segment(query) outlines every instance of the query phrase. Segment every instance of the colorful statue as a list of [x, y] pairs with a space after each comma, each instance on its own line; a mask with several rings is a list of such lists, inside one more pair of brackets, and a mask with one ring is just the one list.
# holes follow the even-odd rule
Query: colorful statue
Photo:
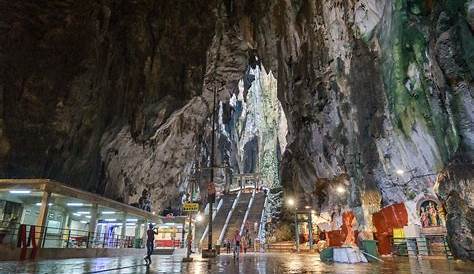
[[428, 209], [430, 220], [430, 225], [433, 226], [438, 226], [438, 214], [436, 209], [432, 202], [430, 202], [429, 205], [429, 211]]
[[447, 226], [446, 225], [446, 216], [443, 206], [440, 206], [439, 211], [438, 213], [440, 222], [443, 227]]
[[424, 207], [421, 207], [420, 210], [421, 210], [420, 214], [422, 227], [427, 227], [431, 224], [428, 223], [430, 222], [428, 216], [427, 212], [426, 212]]
[[345, 242], [344, 240], [344, 245], [352, 246], [356, 246], [356, 241], [355, 234], [353, 228], [356, 222], [354, 214], [351, 212], [344, 212], [342, 216], [343, 222], [343, 228], [344, 230], [344, 227], [347, 232]]

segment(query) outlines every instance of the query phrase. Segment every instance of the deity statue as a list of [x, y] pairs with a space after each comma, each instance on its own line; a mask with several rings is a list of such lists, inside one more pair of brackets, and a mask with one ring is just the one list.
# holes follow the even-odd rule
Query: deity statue
[[429, 212], [430, 222], [431, 226], [438, 226], [438, 214], [436, 209], [432, 202], [430, 202], [428, 212]]
[[424, 207], [422, 207], [420, 208], [421, 212], [420, 214], [422, 227], [428, 227], [429, 225], [429, 221], [430, 223], [428, 216], [428, 214]]
[[351, 246], [355, 246], [356, 242], [354, 230], [353, 228], [356, 224], [356, 220], [354, 214], [351, 213], [353, 212], [344, 212], [342, 215], [343, 222], [343, 226], [347, 232], [346, 237], [344, 243], [344, 245]]
[[446, 214], [444, 209], [443, 206], [440, 206], [438, 213], [440, 222], [443, 227], [447, 226], [446, 225]]

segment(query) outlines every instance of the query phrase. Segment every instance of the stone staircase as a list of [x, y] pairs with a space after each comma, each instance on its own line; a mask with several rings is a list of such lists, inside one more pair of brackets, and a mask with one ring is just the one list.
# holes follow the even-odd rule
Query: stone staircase
[[263, 192], [260, 192], [256, 193], [251, 207], [247, 219], [246, 224], [247, 222], [247, 228], [249, 229], [250, 235], [255, 238], [256, 237], [258, 233], [258, 229], [260, 224], [261, 216], [265, 201], [265, 196]]
[[241, 193], [240, 198], [233, 212], [233, 213], [226, 230], [224, 236], [223, 240], [228, 239], [232, 239], [236, 231], [240, 231], [241, 226], [249, 203], [252, 196], [252, 193]]
[[[221, 232], [223, 228], [228, 214], [231, 209], [235, 199], [236, 199], [237, 195], [238, 194], [228, 194], [223, 196], [223, 203], [220, 209], [213, 220], [212, 234], [213, 244], [214, 245], [216, 244], [219, 238]], [[202, 243], [201, 247], [204, 249], [207, 249], [208, 243], [208, 236], [206, 236]]]

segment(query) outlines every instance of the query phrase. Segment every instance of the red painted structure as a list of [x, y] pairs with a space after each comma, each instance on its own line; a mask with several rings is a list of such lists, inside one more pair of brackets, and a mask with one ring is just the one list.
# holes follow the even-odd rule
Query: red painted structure
[[393, 237], [393, 228], [402, 228], [407, 225], [408, 221], [408, 217], [406, 208], [403, 203], [399, 203], [388, 206], [373, 214], [373, 223], [376, 229], [375, 237], [378, 242], [378, 249], [380, 254], [385, 255], [390, 254], [392, 250], [391, 242]]
[[[326, 242], [327, 240], [329, 246], [332, 247], [339, 247], [343, 245], [346, 238], [348, 234], [348, 229], [350, 229], [352, 221], [354, 220], [355, 216], [352, 211], [347, 211], [349, 212], [344, 212], [342, 218], [343, 222], [342, 229], [338, 230], [334, 230], [327, 232], [326, 236]], [[358, 231], [354, 229], [354, 235], [355, 239], [357, 239]]]

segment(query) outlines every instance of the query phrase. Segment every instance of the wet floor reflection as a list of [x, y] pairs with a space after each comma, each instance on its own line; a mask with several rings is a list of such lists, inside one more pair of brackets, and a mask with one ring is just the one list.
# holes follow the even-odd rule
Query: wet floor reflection
[[151, 266], [144, 265], [143, 258], [137, 257], [78, 259], [52, 260], [33, 262], [6, 262], [0, 263], [0, 273], [65, 273], [69, 274], [80, 273], [119, 273], [123, 274], [134, 273], [192, 273], [196, 274], [211, 273], [306, 273], [310, 272], [317, 273], [379, 273], [383, 274], [394, 273], [474, 273], [474, 266], [473, 262], [449, 261], [443, 258], [433, 259], [423, 259], [400, 257], [383, 257], [384, 263], [354, 264], [327, 264], [320, 261], [318, 255], [274, 253], [275, 254], [249, 254], [241, 256], [239, 260], [234, 259], [232, 255], [223, 255], [213, 259], [203, 259], [198, 256], [194, 257], [194, 262], [182, 263], [182, 256], [172, 256], [162, 255], [153, 257], [153, 262]]

